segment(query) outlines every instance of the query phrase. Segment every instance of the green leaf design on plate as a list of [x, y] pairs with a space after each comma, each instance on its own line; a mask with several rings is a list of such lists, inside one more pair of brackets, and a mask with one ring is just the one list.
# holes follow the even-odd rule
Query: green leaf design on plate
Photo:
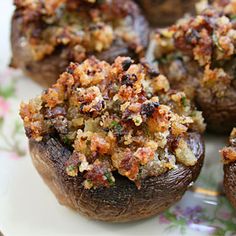
[[[217, 205], [210, 216], [206, 209], [200, 206], [187, 207], [183, 207], [177, 206], [169, 209], [159, 216], [159, 221], [164, 224], [168, 224], [166, 230], [178, 230], [183, 235], [187, 235], [187, 230], [191, 224], [198, 225], [204, 225], [209, 227], [212, 231], [210, 235], [215, 236], [234, 235], [231, 233], [235, 233], [236, 227], [236, 217], [235, 212], [233, 208], [225, 197], [218, 197], [217, 200], [218, 200]], [[227, 218], [225, 215], [223, 214], [227, 214]]]
[[15, 83], [14, 81], [12, 82], [8, 85], [1, 87], [0, 88], [0, 96], [4, 98], [4, 99], [8, 99], [14, 96], [15, 96]]

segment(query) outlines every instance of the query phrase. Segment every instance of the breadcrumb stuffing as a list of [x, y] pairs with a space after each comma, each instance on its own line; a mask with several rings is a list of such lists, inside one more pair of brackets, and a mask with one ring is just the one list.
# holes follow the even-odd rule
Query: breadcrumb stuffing
[[168, 77], [171, 87], [176, 89], [180, 89], [184, 91], [189, 99], [196, 99], [202, 91], [206, 91], [210, 95], [209, 100], [219, 99], [223, 99], [227, 100], [231, 93], [230, 91], [234, 91], [234, 85], [235, 75], [230, 70], [228, 65], [234, 62], [236, 51], [236, 31], [235, 18], [232, 16], [236, 5], [234, 0], [215, 0], [212, 4], [203, 9], [197, 16], [185, 17], [172, 26], [164, 29], [158, 29], [154, 37], [156, 44], [155, 55], [158, 62], [160, 71]]
[[25, 37], [31, 48], [32, 54], [35, 61], [40, 61], [52, 54], [60, 48], [67, 48], [63, 52], [63, 56], [72, 61], [76, 61], [81, 62], [89, 55], [105, 51], [112, 47], [113, 43], [118, 40], [127, 43], [127, 47], [138, 55], [143, 55], [144, 51], [144, 46], [142, 45], [140, 37], [131, 26], [131, 18], [136, 6], [132, 1], [110, 0], [99, 1], [93, 0], [15, 0], [17, 16], [22, 16], [23, 21], [21, 29]]
[[[108, 187], [115, 184], [114, 171], [135, 182], [138, 188], [141, 179], [150, 176], [155, 176], [177, 167], [178, 163], [188, 166], [196, 165], [197, 159], [189, 147], [187, 141], [189, 132], [201, 132], [204, 125], [200, 112], [194, 119], [193, 114], [197, 112], [183, 92], [172, 91], [169, 87], [166, 77], [153, 73], [147, 65], [135, 64], [130, 58], [118, 57], [112, 65], [92, 57], [80, 64], [72, 63], [53, 86], [45, 91], [42, 95], [26, 104], [22, 103], [20, 112], [28, 138], [37, 141], [42, 141], [50, 136], [59, 138], [62, 144], [68, 146], [73, 153], [65, 164], [66, 173], [71, 176], [83, 175], [85, 180], [84, 185], [86, 189], [103, 186]], [[159, 81], [156, 89], [155, 83], [151, 87], [152, 81]]]
[[231, 146], [223, 148], [220, 152], [222, 156], [223, 160], [224, 163], [227, 164], [231, 163], [236, 161], [236, 128], [234, 128], [231, 133], [229, 141], [230, 145]]

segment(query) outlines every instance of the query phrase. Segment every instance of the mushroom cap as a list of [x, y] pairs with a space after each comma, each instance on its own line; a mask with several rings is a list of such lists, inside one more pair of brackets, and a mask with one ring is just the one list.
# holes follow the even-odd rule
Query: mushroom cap
[[89, 189], [85, 189], [83, 185], [83, 178], [81, 174], [75, 177], [68, 176], [65, 170], [65, 163], [71, 155], [71, 151], [67, 147], [63, 146], [57, 138], [49, 137], [40, 142], [29, 140], [30, 152], [34, 165], [44, 181], [55, 195], [59, 203], [73, 209], [86, 217], [102, 221], [117, 222], [125, 222], [143, 219], [158, 214], [177, 202], [181, 198], [192, 182], [196, 180], [203, 164], [204, 154], [204, 147], [203, 140], [200, 134], [193, 132], [186, 137], [186, 141], [198, 160], [196, 164], [191, 167], [187, 167], [181, 164], [177, 164], [177, 168], [170, 170], [165, 173], [158, 176], [145, 178], [141, 182], [141, 187], [139, 190], [135, 184], [127, 178], [116, 173], [116, 181], [115, 185], [109, 188], [103, 187]]

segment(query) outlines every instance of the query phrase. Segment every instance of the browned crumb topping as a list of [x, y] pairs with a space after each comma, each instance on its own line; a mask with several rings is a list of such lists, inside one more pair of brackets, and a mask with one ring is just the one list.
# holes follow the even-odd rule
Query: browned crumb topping
[[211, 90], [216, 97], [222, 97], [227, 89], [232, 85], [234, 79], [234, 75], [230, 74], [226, 71], [224, 69], [229, 61], [235, 59], [236, 49], [236, 27], [231, 18], [223, 14], [219, 9], [208, 8], [195, 17], [190, 17], [182, 19], [177, 23], [169, 28], [157, 30], [155, 37], [156, 43], [156, 49], [155, 54], [161, 68], [167, 68], [168, 76], [174, 78], [175, 83], [182, 81], [191, 80], [185, 84], [187, 85], [192, 82], [193, 87], [203, 87]]
[[84, 184], [85, 188], [114, 185], [115, 179], [113, 173], [117, 172], [133, 181], [139, 186], [139, 181], [148, 176], [155, 176], [177, 167], [177, 162], [187, 166], [196, 165], [197, 159], [185, 140], [189, 131], [202, 132], [205, 127], [201, 113], [195, 110], [183, 92], [178, 92], [170, 90], [167, 78], [152, 70], [146, 63], [140, 64], [134, 64], [130, 58], [118, 57], [112, 65], [94, 58], [88, 59], [81, 64], [71, 63], [66, 72], [62, 73], [56, 84], [45, 91], [42, 95], [26, 104], [21, 105], [20, 114], [23, 119], [27, 137], [36, 141], [40, 141], [49, 136], [58, 137], [62, 143], [72, 149], [72, 154], [66, 165], [67, 175], [76, 176], [80, 173], [84, 176], [85, 180]]
[[68, 51], [66, 57], [79, 62], [85, 59], [87, 55], [98, 52], [104, 51], [110, 48], [115, 41], [119, 40], [127, 43], [128, 47], [138, 55], [142, 55], [144, 50], [142, 43], [139, 36], [134, 30], [132, 26], [132, 14], [138, 11], [136, 5], [131, 1], [118, 0], [114, 1], [104, 0], [100, 1], [92, 0], [15, 0], [15, 4], [17, 8], [17, 16], [21, 15], [23, 19], [23, 26], [21, 30], [23, 31], [27, 41], [30, 44], [34, 60], [39, 61], [52, 53], [62, 46], [67, 47]]
[[226, 164], [228, 164], [232, 162], [235, 162], [236, 160], [236, 129], [235, 127], [231, 133], [230, 138], [230, 146], [224, 148], [220, 151], [223, 158], [223, 162]]
[[221, 11], [226, 15], [230, 16], [231, 18], [235, 18], [236, 12], [236, 1], [234, 0], [213, 0], [212, 5], [215, 8]]
[[193, 59], [197, 61], [199, 65], [203, 66], [211, 64], [215, 60], [224, 60], [229, 59], [234, 56], [235, 52], [236, 38], [236, 33], [235, 26], [232, 24], [231, 19], [226, 16], [221, 16], [218, 12], [211, 9], [207, 9], [199, 15], [194, 17], [183, 19], [177, 24], [169, 28], [163, 30], [159, 30], [156, 35], [156, 38], [158, 46], [156, 53], [158, 57], [165, 55], [167, 53], [177, 50], [184, 55], [189, 56]]

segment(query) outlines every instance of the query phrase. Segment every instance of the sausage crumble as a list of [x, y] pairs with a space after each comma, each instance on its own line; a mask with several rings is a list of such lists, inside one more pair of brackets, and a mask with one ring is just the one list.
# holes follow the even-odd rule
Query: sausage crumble
[[157, 30], [155, 37], [156, 45], [155, 55], [161, 67], [166, 68], [168, 65], [168, 73], [175, 83], [186, 81], [191, 77], [191, 82], [193, 86], [210, 88], [218, 97], [225, 95], [222, 93], [232, 85], [234, 77], [224, 70], [224, 63], [234, 58], [236, 53], [236, 28], [231, 19], [214, 9], [208, 8], [196, 17], [193, 17], [181, 19], [180, 22], [168, 28]]
[[[154, 38], [156, 43], [155, 52], [155, 56], [161, 73], [168, 77], [171, 87], [185, 92], [188, 98], [192, 99], [196, 104], [199, 109], [203, 111], [203, 115], [206, 120], [209, 130], [216, 132], [221, 132], [225, 133], [230, 131], [235, 126], [236, 110], [236, 85], [235, 80], [236, 40], [236, 28], [235, 19], [230, 15], [226, 15], [223, 9], [211, 5], [196, 16], [186, 17], [180, 20], [173, 26], [163, 29], [157, 29]], [[223, 1], [230, 3], [234, 1]]]
[[178, 168], [178, 163], [187, 166], [193, 166], [197, 163], [197, 159], [187, 143], [188, 131], [203, 132], [205, 127], [201, 113], [195, 109], [183, 92], [171, 90], [165, 76], [153, 72], [147, 64], [136, 64], [128, 57], [118, 57], [112, 65], [104, 61], [99, 61], [94, 56], [81, 63], [72, 63], [53, 86], [45, 91], [42, 95], [26, 103], [21, 103], [20, 114], [24, 122], [26, 134], [29, 139], [39, 142], [51, 136], [59, 139], [61, 143], [69, 148], [72, 153], [65, 165], [65, 171], [70, 176], [84, 175], [84, 187], [88, 189], [103, 186], [108, 187], [115, 184], [115, 172], [135, 182], [140, 189], [140, 180], [149, 176], [157, 176], [172, 169]]
[[114, 42], [119, 44], [123, 42], [127, 43], [128, 47], [138, 55], [143, 55], [144, 49], [139, 35], [132, 27], [132, 12], [137, 11], [137, 6], [131, 1], [115, 0], [117, 1], [104, 0], [102, 1], [90, 0], [14, 0], [16, 7], [16, 12], [15, 17], [22, 19], [22, 25], [21, 29], [24, 33], [25, 37], [22, 41], [26, 40], [30, 45], [33, 57], [35, 61], [40, 61], [57, 50], [63, 47], [67, 47], [68, 51], [64, 52], [64, 57], [74, 61], [81, 62], [89, 55], [107, 50], [111, 47]]

